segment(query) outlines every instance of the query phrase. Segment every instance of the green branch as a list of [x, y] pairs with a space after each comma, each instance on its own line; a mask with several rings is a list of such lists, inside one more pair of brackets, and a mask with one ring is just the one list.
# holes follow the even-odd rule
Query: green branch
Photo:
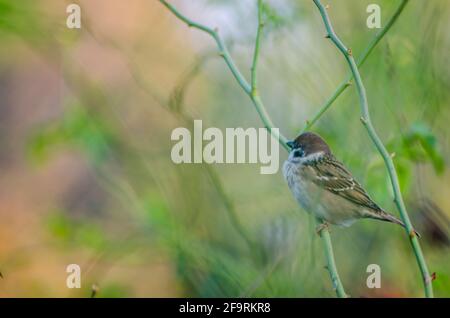
[[[356, 63], [358, 67], [362, 66], [370, 54], [379, 42], [390, 29], [397, 19], [405, 7], [409, 0], [402, 0], [402, 1], [392, 16], [388, 21], [385, 26], [381, 29], [376, 34], [372, 39], [364, 50], [362, 54], [356, 59]], [[338, 97], [351, 85], [351, 80], [353, 79], [353, 75], [351, 72], [347, 77], [338, 87], [332, 95], [320, 108], [311, 120], [307, 121], [306, 125], [302, 132], [309, 130], [331, 106]]]
[[[219, 54], [224, 60], [238, 83], [251, 99], [265, 127], [269, 130], [273, 137], [280, 141], [280, 142], [287, 151], [289, 148], [286, 143], [289, 140], [280, 133], [273, 129], [274, 125], [263, 104], [259, 96], [256, 91], [252, 91], [252, 86], [247, 81], [238, 69], [228, 51], [224, 42], [217, 29], [213, 29], [193, 21], [181, 14], [175, 7], [164, 0], [159, 1], [165, 6], [178, 18], [191, 27], [196, 28], [210, 35], [215, 41], [218, 47]], [[257, 53], [255, 64], [256, 65], [258, 55]], [[255, 52], [259, 53], [259, 47]]]
[[[215, 40], [219, 50], [219, 54], [223, 57], [227, 65], [235, 78], [241, 87], [251, 99], [260, 118], [273, 137], [277, 139], [284, 148], [289, 151], [287, 144], [287, 138], [280, 133], [276, 133], [273, 129], [275, 127], [270, 118], [258, 93], [257, 86], [257, 65], [259, 57], [260, 41], [262, 30], [264, 23], [262, 20], [262, 0], [258, 0], [258, 25], [251, 71], [251, 84], [249, 84], [237, 68], [228, 51], [222, 39], [219, 34], [217, 29], [213, 29], [195, 22], [182, 15], [176, 8], [164, 0], [159, 1], [165, 6], [177, 17], [189, 26], [196, 28], [209, 34]], [[338, 297], [346, 297], [345, 293], [336, 268], [330, 235], [328, 229], [324, 228], [320, 233], [323, 243], [328, 265], [327, 266], [334, 287]]]
[[[323, 247], [325, 251], [325, 255], [327, 260], [327, 264], [326, 269], [328, 270], [333, 287], [335, 290], [338, 297], [345, 298], [349, 296], [346, 294], [338, 273], [334, 258], [334, 254], [330, 236], [329, 231], [326, 224], [324, 225], [318, 234], [322, 237]], [[323, 221], [319, 219], [315, 219], [317, 224], [321, 224]]]
[[262, 31], [264, 24], [262, 17], [262, 0], [258, 0], [258, 5], [257, 3], [258, 11], [258, 24], [254, 50], [253, 61], [251, 69], [251, 87], [252, 95], [256, 95], [257, 93], [256, 89], [257, 87], [257, 65], [259, 57], [260, 45], [260, 40]]
[[389, 174], [394, 194], [394, 200], [399, 211], [401, 218], [405, 225], [406, 231], [410, 239], [423, 279], [425, 294], [428, 297], [433, 297], [432, 281], [419, 243], [405, 207], [400, 189], [397, 173], [391, 157], [376, 132], [372, 124], [370, 117], [366, 92], [356, 63], [353, 57], [352, 50], [346, 47], [336, 34], [333, 28], [326, 8], [321, 4], [320, 0], [313, 0], [320, 12], [327, 32], [327, 36], [337, 47], [344, 56], [349, 66], [356, 83], [362, 116], [361, 120], [368, 132], [369, 136], [383, 158]]
[[207, 33], [214, 38], [217, 44], [219, 49], [219, 53], [224, 59], [232, 73], [235, 78], [239, 84], [244, 90], [247, 94], [251, 94], [251, 87], [240, 72], [232, 59], [222, 39], [219, 34], [217, 29], [212, 29], [208, 27], [193, 21], [189, 19], [180, 13], [175, 7], [164, 0], [159, 1], [165, 6], [178, 18], [184, 22], [190, 27], [196, 28]]

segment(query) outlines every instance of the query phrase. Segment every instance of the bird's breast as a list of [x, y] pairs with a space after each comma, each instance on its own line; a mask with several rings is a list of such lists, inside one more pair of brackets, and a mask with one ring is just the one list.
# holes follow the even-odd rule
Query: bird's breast
[[288, 159], [283, 166], [283, 174], [293, 195], [302, 207], [309, 212], [311, 208], [311, 199], [309, 194], [309, 190], [308, 181], [302, 177], [304, 166], [300, 164], [290, 162]]

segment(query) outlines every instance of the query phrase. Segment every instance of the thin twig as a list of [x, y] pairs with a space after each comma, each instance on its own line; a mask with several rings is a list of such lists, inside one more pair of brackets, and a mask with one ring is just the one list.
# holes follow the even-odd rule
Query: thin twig
[[276, 130], [272, 130], [275, 126], [272, 121], [265, 108], [259, 95], [256, 91], [252, 93], [252, 87], [239, 70], [231, 57], [225, 44], [217, 29], [213, 29], [196, 22], [195, 22], [181, 14], [175, 7], [164, 0], [159, 1], [165, 6], [178, 18], [189, 26], [200, 30], [210, 35], [215, 41], [218, 47], [219, 54], [224, 60], [238, 83], [251, 99], [264, 125], [269, 131], [273, 137], [280, 141], [280, 142], [286, 150], [290, 150], [286, 143], [289, 140]]
[[405, 225], [406, 231], [410, 240], [422, 275], [426, 297], [433, 297], [432, 281], [419, 243], [405, 206], [403, 200], [399, 184], [397, 173], [391, 157], [376, 132], [372, 124], [370, 117], [366, 91], [364, 86], [356, 63], [353, 57], [351, 49], [346, 47], [336, 34], [333, 28], [326, 8], [321, 4], [320, 0], [313, 0], [319, 10], [325, 26], [328, 36], [344, 56], [349, 66], [355, 81], [359, 97], [361, 112], [362, 116], [361, 121], [366, 128], [370, 138], [383, 158], [389, 174], [394, 194], [394, 200], [400, 214], [400, 216]]
[[[255, 106], [256, 110], [265, 126], [288, 152], [289, 148], [286, 143], [288, 139], [280, 133], [277, 133], [271, 120], [258, 93], [256, 83], [256, 68], [259, 56], [261, 31], [264, 24], [262, 20], [262, 1], [258, 1], [258, 26], [255, 44], [252, 67], [251, 71], [252, 81], [251, 86], [244, 78], [237, 68], [226, 48], [223, 41], [218, 33], [217, 29], [214, 30], [208, 27], [195, 22], [182, 15], [176, 8], [164, 0], [159, 1], [165, 6], [177, 17], [189, 26], [196, 28], [207, 33], [212, 36], [217, 43], [220, 55], [223, 57], [230, 70], [239, 84], [249, 96]], [[330, 236], [328, 229], [322, 229], [321, 235], [328, 264], [328, 269], [337, 293], [338, 297], [346, 297], [346, 296], [335, 265], [334, 256]]]
[[[326, 268], [329, 272], [333, 287], [336, 292], [337, 296], [341, 298], [346, 298], [348, 296], [345, 291], [339, 276], [335, 262], [334, 258], [334, 254], [332, 245], [331, 240], [327, 226], [323, 226], [319, 233], [322, 239], [323, 246], [327, 260], [327, 264]], [[316, 223], [320, 224], [321, 220], [317, 218]]]
[[[393, 25], [405, 7], [409, 0], [403, 0], [400, 4], [386, 24], [372, 39], [364, 50], [362, 54], [357, 58], [356, 63], [358, 67], [362, 66], [370, 54], [376, 46]], [[353, 74], [350, 72], [346, 79], [340, 84], [334, 92], [327, 100], [319, 109], [312, 119], [308, 121], [305, 127], [302, 132], [304, 132], [311, 129], [311, 128], [331, 106], [338, 97], [351, 85], [351, 81], [353, 78]]]
[[258, 24], [254, 50], [252, 67], [251, 70], [251, 85], [252, 95], [256, 95], [257, 93], [256, 89], [257, 87], [257, 65], [259, 57], [260, 45], [260, 40], [262, 31], [264, 24], [264, 22], [262, 16], [262, 0], [258, 0], [258, 5], [257, 3], [258, 11]]

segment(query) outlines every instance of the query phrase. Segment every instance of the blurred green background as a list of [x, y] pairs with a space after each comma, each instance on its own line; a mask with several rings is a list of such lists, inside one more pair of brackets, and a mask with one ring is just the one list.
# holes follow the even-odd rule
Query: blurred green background
[[[99, 288], [96, 297], [225, 297], [335, 297], [326, 269], [322, 247], [312, 218], [298, 207], [279, 172], [275, 175], [260, 175], [258, 164], [176, 165], [170, 160], [171, 132], [175, 127], [191, 127], [193, 119], [202, 119], [204, 127], [262, 127], [255, 110], [218, 55], [212, 38], [183, 24], [156, 0], [79, 0], [83, 24], [80, 30], [66, 28], [66, 6], [73, 1], [0, 0], [0, 251], [0, 297], [90, 297], [94, 283]], [[360, 69], [366, 86], [373, 123], [395, 160], [407, 206], [414, 225], [422, 235], [421, 243], [431, 272], [437, 275], [434, 286], [436, 296], [450, 297], [450, 196], [449, 159], [450, 81], [450, 1], [410, 1], [398, 20]], [[324, 37], [325, 31], [317, 10], [311, 1], [266, 1], [264, 12], [266, 23], [262, 40], [259, 74], [260, 93], [277, 127], [288, 137], [294, 137], [347, 75], [347, 65], [335, 47]], [[331, 232], [338, 268], [347, 293], [355, 297], [418, 297], [423, 295], [420, 274], [407, 238], [402, 228], [375, 221], [361, 221], [346, 229], [333, 227]], [[313, 128], [328, 141], [337, 157], [347, 165], [380, 205], [397, 215], [385, 167], [361, 124], [356, 88], [350, 86]], [[256, 1], [172, 1], [188, 17], [214, 27], [218, 27], [240, 69], [248, 79], [257, 23]], [[378, 30], [366, 28], [366, 5], [374, 2], [381, 6], [382, 27], [401, 1], [334, 0], [328, 2], [336, 31], [357, 57]], [[74, 262], [82, 268], [82, 289], [67, 289], [65, 267]], [[368, 289], [366, 267], [373, 263], [382, 266], [382, 289]], [[281, 163], [287, 156], [280, 148]]]

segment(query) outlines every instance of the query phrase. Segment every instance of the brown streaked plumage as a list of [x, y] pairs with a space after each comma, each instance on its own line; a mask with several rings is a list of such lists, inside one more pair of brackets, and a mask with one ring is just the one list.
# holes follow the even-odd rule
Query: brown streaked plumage
[[359, 183], [355, 180], [347, 168], [335, 158], [326, 142], [317, 134], [310, 132], [306, 132], [297, 137], [294, 141], [288, 143], [292, 150], [283, 167], [283, 173], [294, 196], [304, 209], [326, 222], [339, 225], [348, 226], [358, 219], [363, 218], [371, 218], [398, 224], [404, 227], [404, 223], [378, 206]]

